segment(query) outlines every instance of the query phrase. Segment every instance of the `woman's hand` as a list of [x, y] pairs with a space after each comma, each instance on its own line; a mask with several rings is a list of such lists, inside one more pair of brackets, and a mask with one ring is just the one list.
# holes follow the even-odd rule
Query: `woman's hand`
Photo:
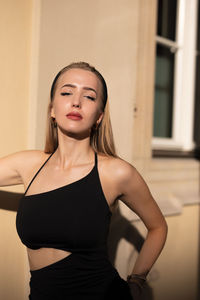
[[131, 294], [133, 298], [133, 300], [142, 300], [142, 292], [145, 287], [146, 283], [146, 278], [143, 277], [135, 274], [132, 274], [127, 276], [127, 282], [129, 286]]
[[142, 291], [140, 287], [135, 283], [130, 283], [128, 282], [129, 287], [130, 289], [131, 295], [133, 299], [134, 300], [142, 300]]

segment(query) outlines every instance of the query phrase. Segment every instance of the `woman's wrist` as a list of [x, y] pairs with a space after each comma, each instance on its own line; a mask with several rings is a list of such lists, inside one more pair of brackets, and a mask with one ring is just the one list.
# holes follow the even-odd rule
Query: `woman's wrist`
[[131, 274], [127, 276], [127, 282], [130, 284], [136, 284], [142, 289], [144, 286], [146, 282], [146, 277], [145, 275], [135, 274]]

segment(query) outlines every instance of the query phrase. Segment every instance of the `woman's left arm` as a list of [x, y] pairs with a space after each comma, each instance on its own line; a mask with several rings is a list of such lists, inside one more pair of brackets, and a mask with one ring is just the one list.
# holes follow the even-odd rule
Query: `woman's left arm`
[[135, 264], [132, 271], [132, 274], [138, 274], [145, 278], [148, 273], [157, 259], [165, 243], [167, 235], [167, 224], [157, 204], [153, 198], [151, 194], [147, 185], [142, 177], [135, 168], [131, 164], [125, 163], [120, 174], [120, 179], [119, 186], [121, 193], [120, 200], [122, 201], [132, 210], [139, 216], [145, 225], [148, 231], [145, 241], [138, 256]]

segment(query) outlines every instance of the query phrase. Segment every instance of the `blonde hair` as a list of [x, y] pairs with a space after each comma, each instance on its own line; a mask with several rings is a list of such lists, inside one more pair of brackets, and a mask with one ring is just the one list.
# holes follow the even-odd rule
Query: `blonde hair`
[[54, 119], [51, 116], [51, 110], [58, 81], [61, 75], [71, 69], [81, 69], [89, 71], [93, 73], [97, 76], [101, 83], [102, 87], [101, 97], [102, 103], [102, 110], [104, 113], [103, 117], [100, 123], [97, 128], [93, 127], [91, 128], [90, 141], [91, 146], [95, 152], [100, 153], [111, 156], [118, 157], [116, 153], [111, 123], [110, 118], [109, 109], [109, 105], [107, 99], [108, 97], [107, 92], [107, 88], [106, 83], [102, 75], [92, 66], [85, 62], [76, 62], [69, 65], [63, 68], [56, 76], [52, 84], [50, 95], [50, 102], [48, 106], [47, 118], [46, 139], [45, 147], [44, 152], [47, 153], [51, 153], [55, 151], [58, 146], [58, 141], [57, 128], [55, 125]]

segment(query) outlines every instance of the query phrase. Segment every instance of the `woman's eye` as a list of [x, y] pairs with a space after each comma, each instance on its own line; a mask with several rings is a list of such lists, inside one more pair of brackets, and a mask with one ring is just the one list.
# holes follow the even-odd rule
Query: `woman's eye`
[[95, 97], [90, 96], [86, 96], [87, 98], [93, 101], [95, 100]]
[[69, 92], [62, 92], [61, 95], [64, 96], [71, 95], [71, 93]]

